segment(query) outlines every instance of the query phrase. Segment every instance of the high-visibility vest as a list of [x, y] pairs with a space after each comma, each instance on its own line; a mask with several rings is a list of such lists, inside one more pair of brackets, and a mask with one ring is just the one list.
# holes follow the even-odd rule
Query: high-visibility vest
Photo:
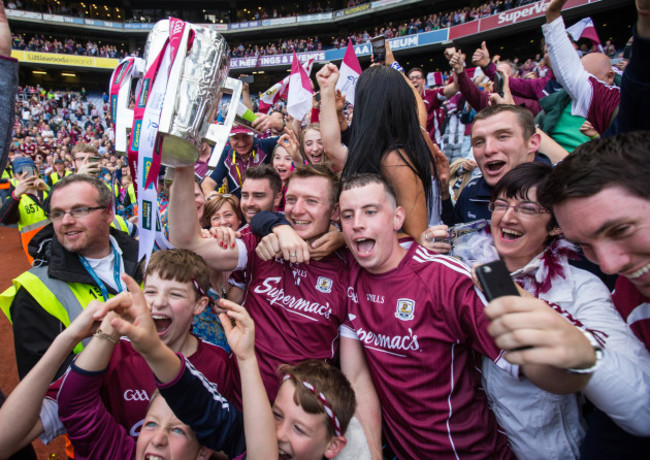
[[[48, 273], [48, 266], [40, 266], [30, 269], [12, 280], [13, 285], [0, 294], [0, 307], [9, 320], [13, 323], [10, 312], [10, 307], [14, 297], [20, 288], [25, 289], [45, 311], [60, 320], [66, 328], [75, 319], [92, 300], [103, 300], [102, 294], [99, 287], [83, 283], [70, 282], [49, 278]], [[75, 346], [73, 353], [80, 353], [85, 345], [90, 340], [88, 338]], [[115, 295], [109, 293], [109, 298]]]
[[[33, 259], [29, 254], [28, 249], [28, 245], [34, 235], [50, 222], [41, 206], [33, 197], [26, 193], [20, 196], [19, 209], [18, 230], [19, 230], [23, 249], [30, 263], [33, 263]], [[44, 192], [44, 198], [47, 197], [47, 192]]]
[[6, 168], [3, 172], [1, 177], [2, 181], [0, 181], [0, 190], [6, 190], [10, 189], [10, 181], [11, 177], [7, 169], [6, 171]]
[[122, 217], [118, 215], [115, 215], [113, 220], [110, 226], [118, 230], [125, 232], [130, 235], [134, 225], [128, 222]]
[[[61, 179], [56, 171], [55, 171], [50, 174], [50, 175], [51, 184], [54, 185], [55, 184]], [[71, 175], [73, 173], [70, 171], [65, 171], [64, 176], [64, 177], [67, 176]]]

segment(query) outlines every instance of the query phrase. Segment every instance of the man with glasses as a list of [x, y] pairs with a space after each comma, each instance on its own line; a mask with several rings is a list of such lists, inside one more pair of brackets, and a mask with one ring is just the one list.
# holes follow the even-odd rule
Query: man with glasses
[[[120, 276], [126, 273], [141, 281], [141, 273], [138, 267], [138, 246], [135, 240], [125, 233], [110, 227], [114, 217], [111, 204], [111, 192], [100, 179], [87, 175], [75, 174], [63, 178], [51, 188], [49, 205], [45, 208], [52, 222], [35, 235], [29, 245], [30, 252], [35, 260], [34, 268], [13, 279], [13, 286], [0, 295], [0, 306], [13, 325], [16, 357], [19, 377], [23, 378], [42, 356], [59, 332], [69, 325], [91, 300], [107, 300], [124, 289]], [[72, 360], [72, 354], [58, 371], [57, 377], [65, 370]], [[80, 342], [73, 352], [78, 353], [84, 348]]]

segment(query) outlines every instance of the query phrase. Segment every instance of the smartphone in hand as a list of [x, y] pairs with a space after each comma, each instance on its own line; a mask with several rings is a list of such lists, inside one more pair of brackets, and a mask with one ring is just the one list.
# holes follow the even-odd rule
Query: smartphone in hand
[[493, 84], [493, 92], [498, 94], [499, 96], [504, 97], [504, 84], [505, 78], [504, 74], [500, 71], [496, 71], [495, 74]]
[[373, 63], [384, 63], [386, 59], [385, 37], [384, 35], [380, 35], [372, 38], [371, 39]]
[[488, 301], [491, 301], [499, 297], [512, 295], [517, 296], [519, 295], [517, 288], [504, 262], [500, 260], [496, 260], [487, 264], [481, 265], [476, 268], [476, 274], [483, 291]]

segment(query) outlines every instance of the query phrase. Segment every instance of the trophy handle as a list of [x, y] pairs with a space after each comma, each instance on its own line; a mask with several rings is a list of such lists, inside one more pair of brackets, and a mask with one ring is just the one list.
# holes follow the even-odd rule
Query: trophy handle
[[[207, 141], [214, 144], [211, 156], [208, 162], [208, 169], [215, 169], [220, 160], [235, 118], [236, 110], [229, 110], [223, 125], [211, 124], [208, 129], [205, 137]], [[240, 101], [243, 85], [241, 81], [228, 76], [222, 87], [224, 92], [231, 92], [231, 104], [236, 104]]]
[[115, 131], [115, 149], [118, 154], [126, 155], [128, 150], [129, 136], [133, 124], [134, 110], [128, 108], [133, 81], [137, 79], [138, 83], [135, 90], [136, 96], [140, 86], [141, 79], [144, 74], [145, 68], [145, 61], [141, 58], [133, 58], [133, 68], [130, 78], [124, 82], [119, 91], [118, 97], [116, 122], [114, 127]]

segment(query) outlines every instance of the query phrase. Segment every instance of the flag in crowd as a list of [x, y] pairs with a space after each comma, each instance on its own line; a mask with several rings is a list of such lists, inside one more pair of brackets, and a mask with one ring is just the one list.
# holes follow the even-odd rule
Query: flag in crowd
[[[271, 107], [282, 98], [286, 99], [288, 95], [290, 75], [279, 82], [275, 84], [263, 93], [262, 94], [259, 101], [259, 107], [258, 112], [267, 114]], [[308, 75], [310, 76], [314, 60], [312, 58], [302, 66]]]
[[292, 68], [288, 90], [287, 111], [289, 115], [298, 120], [302, 120], [307, 113], [312, 109], [312, 96], [314, 92], [311, 81], [305, 69], [300, 64], [299, 60], [294, 50], [293, 57]]
[[595, 27], [591, 17], [585, 17], [572, 26], [567, 28], [567, 31], [574, 41], [577, 41], [581, 38], [585, 38], [589, 40], [594, 44], [598, 46], [600, 52], [604, 52], [599, 38]]
[[351, 41], [348, 38], [348, 43], [346, 51], [340, 67], [340, 75], [336, 87], [339, 90], [344, 94], [348, 102], [354, 105], [355, 91], [357, 81], [362, 71], [360, 64]]

